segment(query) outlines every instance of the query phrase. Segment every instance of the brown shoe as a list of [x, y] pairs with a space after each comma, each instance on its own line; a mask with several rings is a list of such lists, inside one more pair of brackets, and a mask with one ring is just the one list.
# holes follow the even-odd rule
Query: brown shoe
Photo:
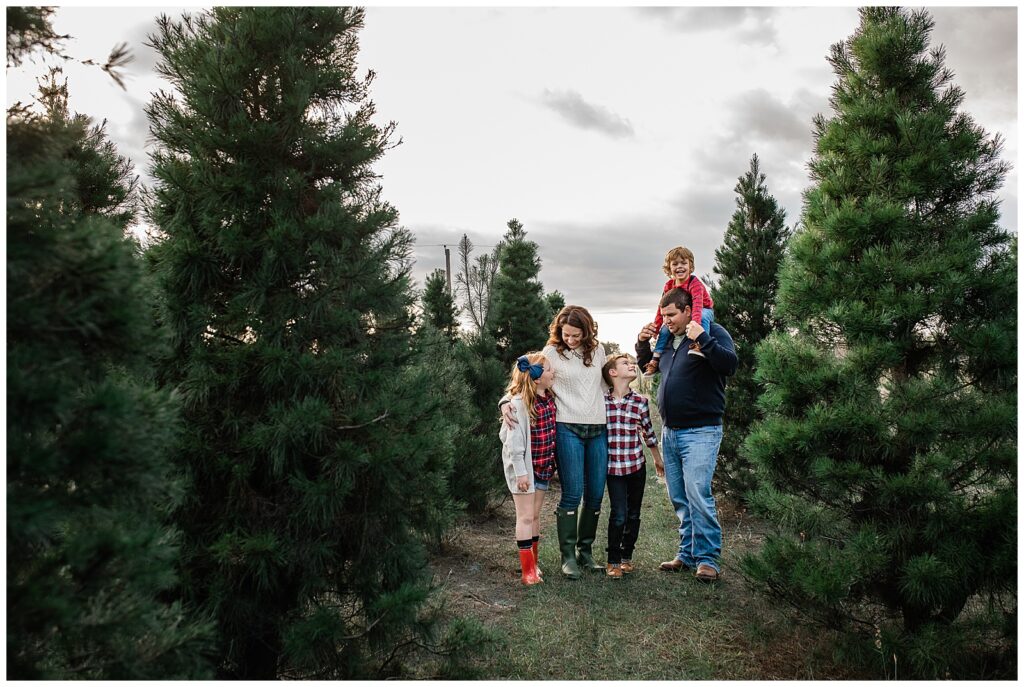
[[659, 570], [670, 572], [681, 572], [689, 569], [680, 559], [674, 559], [670, 561], [662, 562], [659, 566]]
[[630, 574], [634, 572], [635, 568], [631, 561], [627, 560], [624, 560], [620, 563], [623, 574]]
[[719, 573], [711, 566], [707, 564], [699, 564], [695, 573], [695, 578], [700, 581], [705, 582], [716, 582], [719, 578]]
[[613, 579], [621, 579], [623, 576], [623, 571], [620, 565], [608, 563], [606, 570], [606, 576]]
[[658, 372], [659, 368], [659, 358], [654, 358], [646, 365], [644, 370], [645, 374], [649, 376], [654, 374]]

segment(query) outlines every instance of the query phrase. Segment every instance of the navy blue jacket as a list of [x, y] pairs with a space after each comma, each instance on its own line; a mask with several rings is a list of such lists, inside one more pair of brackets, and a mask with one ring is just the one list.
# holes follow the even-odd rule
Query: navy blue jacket
[[[697, 339], [704, 357], [689, 353], [689, 339], [684, 338], [678, 349], [672, 350], [671, 341], [659, 360], [659, 370], [662, 375], [657, 397], [657, 401], [664, 426], [674, 429], [721, 425], [725, 407], [725, 391], [726, 377], [734, 375], [738, 362], [732, 338], [724, 328], [712, 321], [709, 331], [703, 332]], [[635, 346], [638, 364], [645, 366], [653, 356], [649, 341], [638, 341]]]

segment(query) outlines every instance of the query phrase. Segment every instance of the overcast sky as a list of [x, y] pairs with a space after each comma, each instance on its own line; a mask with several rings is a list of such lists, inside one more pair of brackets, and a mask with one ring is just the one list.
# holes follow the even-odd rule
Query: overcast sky
[[[442, 243], [454, 247], [464, 233], [483, 250], [500, 239], [509, 218], [518, 218], [540, 249], [545, 290], [559, 289], [569, 302], [588, 307], [598, 321], [601, 339], [628, 345], [654, 312], [664, 278], [660, 266], [665, 251], [680, 243], [694, 250], [698, 275], [711, 274], [716, 249], [735, 206], [734, 185], [757, 152], [770, 190], [785, 208], [790, 226], [800, 217], [801, 193], [809, 184], [806, 165], [812, 154], [812, 116], [831, 113], [827, 101], [834, 78], [825, 58], [831, 44], [846, 39], [857, 27], [856, 8], [793, 7], [415, 8], [368, 7], [361, 39], [360, 65], [377, 73], [372, 92], [381, 124], [394, 119], [403, 142], [377, 166], [385, 193], [417, 240], [414, 274], [418, 281], [445, 262]], [[108, 123], [109, 135], [134, 162], [146, 183], [148, 124], [142, 110], [152, 91], [168, 87], [152, 73], [156, 55], [142, 44], [161, 11], [177, 17], [184, 9], [136, 7], [64, 8], [57, 11], [54, 28], [75, 38], [67, 47], [71, 55], [103, 59], [113, 44], [127, 40], [135, 55], [125, 93], [97, 69], [67, 64], [72, 108]], [[987, 131], [1005, 137], [1004, 159], [1015, 165], [1001, 194], [1004, 227], [1017, 232], [1017, 8], [934, 8], [933, 44], [943, 44], [957, 84], [967, 92], [964, 107]], [[41, 62], [7, 72], [8, 104], [30, 98]]]

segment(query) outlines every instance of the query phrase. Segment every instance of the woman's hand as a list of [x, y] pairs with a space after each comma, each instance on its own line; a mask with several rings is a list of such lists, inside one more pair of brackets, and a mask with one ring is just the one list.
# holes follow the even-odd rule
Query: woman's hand
[[517, 487], [520, 492], [526, 492], [529, 487], [529, 481], [528, 476], [517, 477]]
[[513, 429], [519, 424], [516, 416], [516, 412], [511, 403], [506, 403], [501, 406], [502, 419], [505, 425], [509, 430]]

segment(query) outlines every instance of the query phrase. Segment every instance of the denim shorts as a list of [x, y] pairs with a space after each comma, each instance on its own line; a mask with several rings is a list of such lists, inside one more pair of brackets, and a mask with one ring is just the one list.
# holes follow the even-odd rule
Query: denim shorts
[[539, 480], [535, 478], [534, 482], [534, 486], [536, 490], [541, 491], [547, 491], [549, 487], [549, 481], [545, 481]]

